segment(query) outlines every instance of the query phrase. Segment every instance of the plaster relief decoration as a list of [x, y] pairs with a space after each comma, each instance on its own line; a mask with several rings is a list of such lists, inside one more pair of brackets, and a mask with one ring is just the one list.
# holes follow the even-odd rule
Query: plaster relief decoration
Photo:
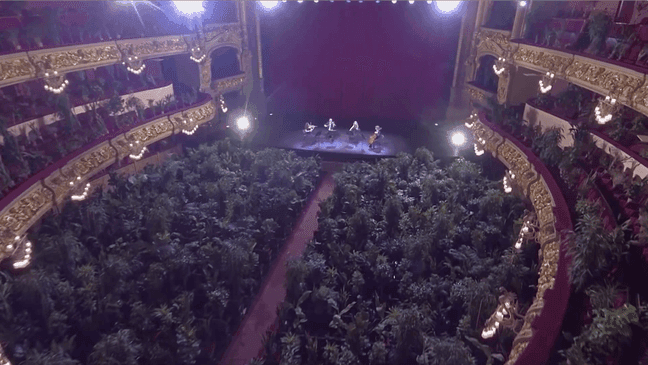
[[129, 40], [120, 40], [116, 41], [122, 54], [127, 54], [140, 57], [138, 58], [159, 57], [178, 54], [187, 52], [187, 44], [182, 36], [164, 36], [166, 37], [149, 38]]
[[126, 133], [126, 139], [131, 140], [139, 140], [144, 145], [148, 145], [173, 134], [173, 124], [166, 118], [160, 118], [138, 128]]
[[566, 69], [572, 64], [574, 56], [560, 51], [548, 50], [524, 44], [520, 44], [518, 49], [514, 53], [512, 58], [518, 65], [537, 71], [543, 72], [550, 71], [558, 75], [564, 75]]
[[[535, 171], [535, 166], [529, 162], [528, 157], [513, 143], [500, 135], [481, 122], [473, 117], [466, 121], [466, 126], [472, 130], [476, 138], [481, 137], [484, 142], [479, 144], [487, 151], [492, 153], [510, 169], [510, 176], [515, 175], [514, 179], [521, 192], [531, 201], [534, 210], [525, 216], [525, 223], [520, 233], [521, 237], [533, 236], [541, 246], [538, 290], [534, 300], [524, 317], [524, 322], [513, 343], [513, 347], [508, 358], [507, 365], [515, 364], [521, 353], [525, 350], [533, 336], [532, 322], [542, 311], [544, 307], [544, 294], [546, 290], [553, 287], [557, 270], [560, 250], [558, 242], [558, 236], [555, 229], [555, 217], [553, 210], [555, 203], [543, 177]], [[496, 323], [506, 319], [509, 312], [504, 300], [504, 307], [499, 307], [487, 323], [482, 334], [486, 338], [492, 337], [499, 327]]]
[[[48, 189], [39, 181], [33, 185], [12, 202], [0, 212], [0, 229], [9, 231], [13, 236], [22, 236], [32, 224], [33, 224], [53, 206], [53, 193]], [[12, 240], [0, 242], [5, 250], [7, 245], [14, 241]]]
[[483, 28], [478, 31], [475, 37], [477, 40], [476, 46], [477, 50], [476, 54], [478, 58], [482, 53], [490, 53], [499, 56], [503, 56], [506, 52], [510, 50], [510, 45], [509, 40], [510, 32], [502, 32]]
[[643, 74], [609, 64], [587, 59], [577, 56], [574, 61], [566, 70], [565, 75], [568, 81], [604, 95], [615, 94], [620, 102], [630, 104], [633, 99], [633, 94], [644, 82], [645, 77]]
[[211, 82], [211, 58], [207, 57], [200, 65], [201, 89], [201, 91], [205, 92], [210, 88]]
[[2, 85], [16, 83], [26, 79], [32, 78], [36, 76], [36, 70], [32, 63], [29, 60], [27, 53], [21, 53], [19, 54], [13, 54], [0, 57], [0, 86]]
[[210, 54], [213, 49], [221, 45], [229, 45], [241, 50], [243, 41], [240, 26], [238, 23], [232, 24], [208, 27], [205, 31], [205, 43], [208, 51], [207, 54]]
[[245, 74], [240, 75], [224, 79], [217, 80], [212, 83], [212, 89], [219, 93], [225, 93], [230, 91], [237, 90], [241, 89], [244, 83], [246, 78]]
[[509, 74], [508, 72], [504, 72], [497, 76], [499, 76], [497, 92], [497, 97], [498, 103], [502, 104], [506, 103], [507, 99], [510, 80]]
[[74, 70], [79, 70], [90, 67], [98, 67], [115, 63], [119, 61], [120, 57], [119, 50], [113, 42], [103, 42], [105, 43], [64, 47], [52, 49], [47, 49], [29, 52], [29, 56], [33, 63], [39, 73], [44, 73], [49, 70], [57, 70], [60, 72], [68, 72]]

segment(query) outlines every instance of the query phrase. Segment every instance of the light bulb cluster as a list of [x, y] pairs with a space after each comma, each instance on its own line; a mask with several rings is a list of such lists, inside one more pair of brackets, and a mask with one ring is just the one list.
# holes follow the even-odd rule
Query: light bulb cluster
[[477, 113], [472, 113], [465, 123], [465, 126], [470, 129], [472, 129], [476, 120], [478, 119], [478, 117]]
[[228, 110], [228, 108], [225, 101], [223, 96], [221, 95], [219, 99], [220, 107], [221, 111], [224, 113], [226, 113]]
[[503, 184], [504, 192], [506, 193], [510, 193], [514, 190], [513, 189], [512, 183], [515, 178], [515, 173], [514, 175], [511, 171], [504, 176], [503, 180]]
[[537, 231], [537, 216], [533, 213], [528, 213], [524, 218], [524, 223], [520, 231], [519, 236], [515, 244], [515, 249], [520, 250], [525, 242], [535, 239], [535, 235]]
[[143, 156], [148, 150], [147, 147], [145, 147], [139, 152], [141, 153], [134, 155], [136, 154], [130, 154], [129, 157], [134, 160], [140, 160]]
[[539, 82], [540, 92], [544, 94], [548, 92], [552, 89], [552, 85], [555, 74], [551, 72], [547, 72], [544, 77], [543, 80], [539, 80]]
[[193, 135], [195, 133], [199, 126], [197, 124], [195, 127], [188, 131], [183, 129], [182, 132], [187, 135]]
[[[24, 268], [28, 266], [31, 260], [32, 247], [32, 243], [25, 239], [24, 242], [24, 251], [23, 255], [21, 259], [13, 262], [13, 267], [16, 269], [20, 269]], [[20, 236], [16, 236], [14, 240], [16, 248], [16, 250], [22, 241]], [[8, 251], [14, 249], [14, 245], [9, 244], [7, 247]]]
[[69, 82], [68, 80], [64, 80], [62, 84], [59, 87], [55, 88], [45, 84], [44, 89], [51, 92], [55, 94], [59, 94], [62, 93], [69, 84]]
[[[61, 94], [69, 84], [69, 80], [67, 80], [62, 76], [59, 75], [58, 71], [53, 71], [52, 73], [48, 72], [44, 73], [45, 79], [45, 84], [44, 89], [55, 94]], [[57, 86], [51, 86], [53, 85], [59, 85]]]
[[190, 59], [195, 62], [197, 63], [201, 63], [206, 57], [206, 56], [204, 53], [201, 57], [197, 58], [193, 56], [190, 56]]
[[87, 198], [88, 195], [90, 190], [91, 184], [89, 183], [88, 182], [84, 188], [83, 193], [79, 195], [72, 195], [71, 198], [74, 201], [81, 201]]
[[599, 124], [605, 124], [610, 121], [613, 117], [613, 111], [617, 108], [616, 99], [609, 96], [605, 96], [607, 97], [603, 100], [599, 100], [599, 105], [595, 107], [595, 118]]
[[476, 142], [474, 145], [475, 156], [479, 156], [483, 155], [485, 151], [478, 146]]
[[144, 65], [143, 63], [139, 68], [133, 68], [129, 66], [127, 66], [127, 70], [132, 73], [136, 75], [138, 75], [142, 73], [146, 67], [145, 63]]
[[494, 313], [488, 321], [490, 324], [483, 329], [482, 334], [482, 338], [487, 339], [493, 337], [499, 328], [501, 324], [504, 320], [506, 316], [510, 316], [511, 306], [510, 302], [506, 301], [504, 304], [500, 304]]
[[477, 137], [477, 141], [478, 142], [474, 143], [474, 149], [476, 156], [480, 156], [484, 154], [485, 150], [484, 150], [483, 146], [485, 146], [486, 142], [483, 138], [479, 137]]
[[499, 57], [495, 65], [493, 65], [493, 69], [496, 75], [501, 75], [506, 69], [505, 67], [506, 59], [502, 57]]

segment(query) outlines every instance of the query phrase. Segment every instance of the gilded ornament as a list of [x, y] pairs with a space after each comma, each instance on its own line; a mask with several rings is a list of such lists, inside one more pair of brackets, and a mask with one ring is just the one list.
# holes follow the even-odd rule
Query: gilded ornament
[[29, 61], [27, 54], [23, 53], [18, 56], [8, 55], [9, 56], [0, 57], [0, 84], [4, 84], [2, 81], [28, 77], [35, 77], [36, 72], [34, 66]]
[[246, 78], [246, 75], [241, 75], [235, 77], [226, 79], [216, 80], [212, 83], [212, 89], [217, 92], [222, 93], [225, 91], [229, 91], [240, 88], [243, 84]]
[[44, 187], [39, 181], [2, 211], [0, 215], [0, 229], [8, 230], [17, 235], [22, 234], [52, 206], [52, 192]]
[[77, 68], [91, 66], [97, 66], [105, 64], [114, 63], [120, 61], [120, 54], [115, 44], [104, 44], [100, 45], [91, 45], [75, 50], [59, 51], [53, 50], [41, 51], [29, 54], [39, 72], [44, 72], [47, 70], [65, 70], [73, 68]]

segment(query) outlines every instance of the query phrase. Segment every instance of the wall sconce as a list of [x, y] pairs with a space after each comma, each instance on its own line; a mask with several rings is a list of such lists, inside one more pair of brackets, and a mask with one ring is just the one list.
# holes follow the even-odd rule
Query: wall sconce
[[31, 260], [32, 248], [32, 243], [24, 237], [15, 236], [13, 243], [8, 245], [5, 247], [6, 251], [11, 252], [13, 263], [13, 269], [20, 269], [24, 268], [28, 266]]
[[478, 120], [478, 116], [477, 112], [473, 112], [468, 118], [465, 123], [465, 126], [470, 129], [472, 129], [474, 125], [474, 123]]
[[515, 250], [521, 250], [523, 244], [527, 243], [530, 241], [535, 241], [536, 235], [539, 229], [537, 218], [537, 215], [533, 212], [529, 212], [524, 216], [523, 220], [524, 222], [521, 228], [518, 239], [515, 244]]
[[510, 193], [513, 191], [515, 183], [515, 179], [516, 175], [509, 170], [508, 170], [505, 175], [503, 179], [503, 184], [504, 192], [506, 193]]
[[499, 298], [499, 304], [495, 311], [487, 321], [482, 332], [482, 338], [487, 339], [493, 337], [500, 327], [508, 328], [517, 333], [516, 328], [519, 322], [518, 318], [523, 318], [518, 313], [518, 308], [517, 297], [515, 293], [511, 293], [506, 291], [501, 287], [502, 294]]
[[146, 67], [142, 60], [140, 60], [138, 56], [134, 56], [130, 55], [127, 57], [125, 56], [122, 62], [122, 64], [126, 66], [127, 70], [132, 73], [137, 75], [141, 74]]
[[222, 112], [225, 113], [228, 111], [228, 107], [227, 106], [224, 98], [223, 95], [220, 95], [219, 98], [219, 105]]
[[604, 98], [599, 99], [599, 104], [595, 108], [595, 117], [596, 121], [600, 124], [605, 124], [611, 120], [613, 116], [619, 109], [620, 105], [614, 97], [607, 96]]
[[72, 195], [71, 198], [74, 201], [80, 201], [84, 200], [88, 196], [91, 185], [90, 183], [87, 183], [84, 188], [81, 194], [77, 195]]
[[499, 76], [504, 73], [507, 69], [506, 58], [502, 57], [499, 57], [495, 64], [493, 65], [493, 69], [496, 75]]
[[539, 82], [540, 92], [544, 94], [548, 92], [552, 89], [552, 85], [555, 77], [555, 74], [551, 72], [547, 72]]
[[195, 133], [199, 126], [197, 123], [195, 123], [193, 118], [185, 119], [187, 118], [183, 119], [183, 124], [182, 133], [186, 134], [187, 135], [192, 135]]
[[146, 152], [148, 151], [147, 147], [141, 147], [141, 142], [137, 139], [134, 141], [129, 143], [129, 145], [131, 152], [129, 155], [130, 158], [137, 161], [141, 159], [145, 153]]
[[69, 80], [65, 79], [65, 75], [59, 75], [58, 71], [54, 71], [52, 72], [45, 72], [44, 76], [44, 80], [45, 84], [44, 89], [55, 94], [61, 94], [69, 84]]
[[190, 53], [191, 51], [190, 59], [196, 63], [200, 63], [204, 61], [206, 57], [206, 55], [204, 52], [202, 47], [198, 45], [195, 45], [197, 46], [191, 48]]

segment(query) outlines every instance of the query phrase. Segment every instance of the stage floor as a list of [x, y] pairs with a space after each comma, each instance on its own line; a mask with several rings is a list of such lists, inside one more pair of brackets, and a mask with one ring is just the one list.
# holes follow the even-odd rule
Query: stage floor
[[288, 132], [275, 139], [275, 143], [269, 142], [276, 147], [307, 151], [346, 154], [351, 154], [361, 156], [394, 156], [400, 152], [412, 153], [406, 142], [402, 137], [394, 135], [385, 134], [375, 142], [373, 148], [369, 148], [368, 141], [373, 132], [369, 132], [361, 131], [354, 134], [345, 130], [338, 130], [330, 132], [324, 128], [318, 127], [313, 132], [306, 134], [302, 131], [296, 131]]

